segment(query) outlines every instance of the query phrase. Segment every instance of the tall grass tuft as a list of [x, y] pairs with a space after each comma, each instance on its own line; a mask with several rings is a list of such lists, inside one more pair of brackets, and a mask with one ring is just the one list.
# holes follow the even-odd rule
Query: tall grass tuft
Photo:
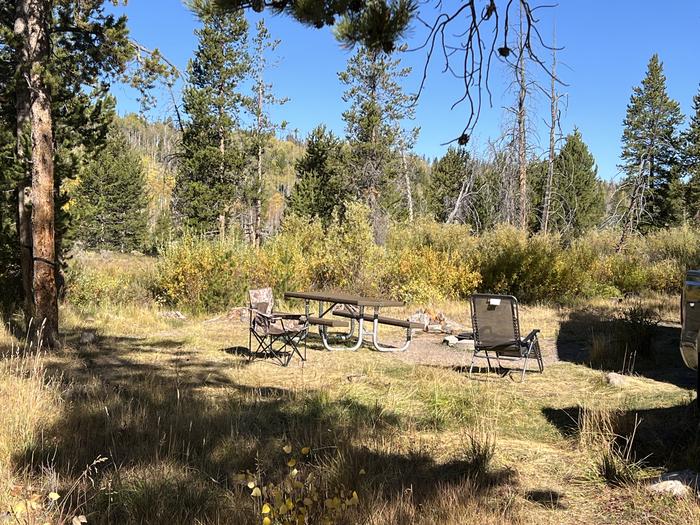
[[578, 425], [580, 447], [591, 455], [592, 465], [591, 474], [594, 479], [599, 479], [613, 486], [623, 486], [633, 484], [645, 477], [645, 471], [643, 461], [635, 459], [634, 442], [639, 423], [637, 416], [632, 420], [621, 412], [603, 408], [591, 409], [585, 407], [580, 410]]

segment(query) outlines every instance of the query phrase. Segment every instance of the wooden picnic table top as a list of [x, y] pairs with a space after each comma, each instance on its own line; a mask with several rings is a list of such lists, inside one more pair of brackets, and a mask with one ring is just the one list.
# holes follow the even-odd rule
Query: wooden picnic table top
[[320, 301], [338, 304], [345, 304], [357, 306], [382, 307], [398, 307], [406, 305], [403, 301], [399, 301], [387, 298], [365, 297], [353, 294], [337, 292], [297, 292], [293, 291], [284, 293], [284, 297], [288, 299], [299, 299], [315, 301]]

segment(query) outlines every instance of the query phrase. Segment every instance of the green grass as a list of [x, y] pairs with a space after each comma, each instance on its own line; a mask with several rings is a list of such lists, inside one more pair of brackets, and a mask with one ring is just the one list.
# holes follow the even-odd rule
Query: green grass
[[[287, 369], [259, 361], [253, 363], [223, 350], [247, 344], [245, 326], [237, 321], [206, 322], [208, 315], [180, 321], [163, 318], [157, 308], [133, 306], [91, 307], [88, 312], [65, 306], [62, 312], [67, 346], [55, 355], [4, 358], [0, 367], [0, 393], [9, 401], [0, 415], [0, 473], [2, 509], [18, 503], [17, 486], [40, 496], [43, 511], [56, 522], [84, 513], [91, 523], [262, 523], [261, 504], [239, 477], [243, 472], [272, 495], [282, 490], [302, 498], [315, 493], [323, 500], [357, 491], [359, 502], [334, 515], [336, 523], [579, 523], [584, 522], [637, 523], [641, 520], [689, 524], [700, 519], [698, 505], [685, 501], [651, 501], [638, 480], [663, 467], [693, 466], [698, 447], [687, 422], [693, 393], [670, 382], [636, 375], [620, 390], [605, 384], [602, 372], [584, 364], [562, 363], [547, 367], [543, 375], [530, 374], [523, 384], [493, 375], [476, 374], [473, 379], [453, 368], [407, 364], [396, 356], [368, 351], [330, 353], [311, 350], [303, 367], [295, 360]], [[633, 453], [621, 463], [596, 441], [586, 441], [581, 415], [597, 410], [618, 414], [622, 423], [640, 414]], [[539, 306], [524, 311], [529, 323], [542, 322], [554, 338], [569, 314]], [[286, 446], [291, 445], [302, 487], [291, 486]], [[87, 328], [99, 334], [95, 344], [81, 346], [78, 335]], [[45, 499], [50, 490], [61, 494], [60, 508]], [[318, 507], [308, 523], [320, 523], [325, 511]], [[621, 423], [609, 435], [623, 435], [626, 427]], [[3, 334], [2, 345], [9, 348], [13, 339]], [[84, 470], [98, 458], [107, 458], [88, 471]], [[612, 487], [605, 478], [624, 480]], [[465, 305], [453, 304], [447, 306], [461, 312]], [[308, 456], [298, 452], [309, 446]]]

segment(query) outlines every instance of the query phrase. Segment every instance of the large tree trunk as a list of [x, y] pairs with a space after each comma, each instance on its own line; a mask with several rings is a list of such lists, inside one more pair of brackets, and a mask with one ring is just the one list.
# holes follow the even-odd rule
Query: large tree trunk
[[50, 89], [47, 81], [45, 68], [50, 55], [49, 26], [51, 14], [51, 2], [47, 0], [19, 0], [27, 3], [27, 70], [29, 77], [30, 107], [30, 119], [32, 142], [32, 239], [34, 267], [33, 283], [34, 287], [35, 318], [36, 326], [43, 327], [43, 343], [50, 347], [58, 346], [58, 308], [56, 278], [55, 228], [54, 205], [54, 155]]
[[16, 15], [14, 27], [15, 36], [20, 43], [16, 89], [16, 156], [25, 171], [17, 189], [17, 195], [16, 226], [20, 251], [20, 262], [23, 292], [23, 311], [26, 325], [29, 325], [34, 316], [33, 288], [32, 284], [33, 274], [31, 223], [31, 175], [25, 153], [26, 139], [29, 128], [30, 112], [30, 102], [27, 81], [28, 50], [27, 45], [27, 18], [28, 0], [18, 0], [16, 6]]
[[526, 148], [527, 144], [526, 135], [526, 108], [527, 86], [525, 74], [525, 51], [523, 29], [523, 8], [521, 3], [520, 29], [519, 42], [519, 53], [518, 62], [516, 68], [516, 74], [518, 86], [517, 130], [518, 170], [519, 195], [518, 224], [521, 229], [527, 229], [528, 223], [527, 163]]

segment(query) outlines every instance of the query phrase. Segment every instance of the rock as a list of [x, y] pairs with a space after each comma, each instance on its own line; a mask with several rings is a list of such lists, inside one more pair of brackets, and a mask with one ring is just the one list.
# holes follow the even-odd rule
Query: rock
[[606, 374], [604, 378], [605, 382], [614, 387], [620, 388], [626, 385], [627, 379], [623, 375], [613, 372], [609, 372], [611, 373]]
[[452, 335], [447, 335], [443, 340], [443, 344], [447, 344], [446, 345], [451, 347], [456, 345], [459, 341], [457, 337]]
[[653, 493], [669, 495], [680, 498], [686, 497], [690, 492], [690, 488], [678, 480], [666, 480], [664, 481], [659, 481], [648, 486], [648, 490]]
[[181, 320], [186, 320], [186, 316], [179, 311], [167, 311], [161, 313], [160, 316], [165, 318]]
[[460, 339], [454, 344], [455, 348], [466, 351], [473, 351], [474, 349], [474, 343], [473, 339]]
[[442, 325], [440, 324], [429, 324], [426, 329], [427, 332], [432, 333], [442, 333]]
[[85, 331], [81, 333], [80, 337], [79, 342], [84, 345], [91, 344], [95, 343], [97, 338], [96, 333], [92, 331]]
[[352, 382], [357, 382], [365, 379], [367, 375], [360, 373], [356, 373], [358, 374], [351, 374], [347, 376], [346, 377], [347, 381]]
[[420, 310], [413, 314], [409, 317], [409, 321], [412, 322], [419, 323], [423, 325], [423, 330], [426, 331], [430, 323], [430, 316], [426, 313]]
[[691, 470], [687, 469], [686, 470], [669, 472], [662, 475], [654, 482], [647, 486], [648, 490], [653, 493], [671, 495], [675, 497], [684, 497], [693, 492], [697, 494], [700, 487], [700, 474]]
[[442, 324], [442, 331], [447, 334], [458, 334], [464, 330], [464, 328], [458, 324], [448, 320]]

